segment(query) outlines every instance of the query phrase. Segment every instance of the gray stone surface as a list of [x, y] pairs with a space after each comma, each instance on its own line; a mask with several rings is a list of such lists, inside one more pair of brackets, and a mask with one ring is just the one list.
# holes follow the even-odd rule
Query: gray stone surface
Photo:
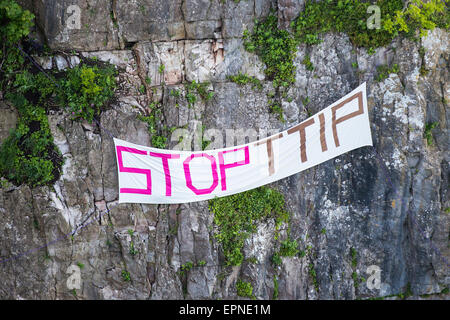
[[[245, 261], [240, 267], [225, 267], [220, 245], [215, 240], [213, 218], [206, 202], [177, 205], [118, 204], [116, 163], [112, 140], [106, 131], [88, 123], [72, 122], [64, 112], [51, 111], [49, 121], [55, 142], [65, 158], [63, 174], [53, 187], [1, 186], [0, 195], [0, 297], [4, 299], [76, 299], [67, 285], [68, 266], [81, 264], [82, 287], [77, 292], [77, 299], [236, 299], [236, 280], [251, 281], [257, 299], [272, 299], [274, 291], [274, 276], [278, 283], [279, 299], [349, 299], [375, 297], [403, 293], [409, 286], [414, 296], [433, 294], [430, 298], [449, 299], [440, 291], [449, 286], [449, 203], [448, 102], [450, 98], [448, 47], [448, 32], [437, 29], [417, 43], [400, 39], [370, 55], [363, 49], [354, 48], [345, 34], [327, 34], [319, 46], [298, 46], [296, 81], [287, 94], [293, 101], [283, 100], [285, 123], [269, 112], [267, 94], [275, 89], [265, 78], [261, 61], [244, 50], [241, 37], [243, 28], [251, 25], [253, 18], [266, 15], [271, 7], [277, 8], [280, 26], [292, 20], [303, 6], [303, 1], [228, 1], [224, 4], [217, 0], [110, 1], [85, 21], [98, 25], [89, 32], [64, 32], [60, 24], [68, 1], [36, 1], [39, 19], [53, 48], [76, 49], [119, 67], [119, 86], [114, 103], [101, 115], [100, 124], [116, 137], [138, 144], [150, 145], [151, 137], [138, 115], [146, 112], [150, 98], [163, 104], [161, 126], [185, 128], [192, 136], [188, 147], [200, 148], [193, 133], [215, 128], [222, 136], [221, 143], [230, 143], [226, 129], [253, 129], [262, 136], [271, 130], [278, 131], [303, 120], [345, 95], [366, 80], [374, 148], [367, 147], [352, 151], [271, 185], [284, 194], [291, 217], [290, 238], [297, 240], [304, 255], [282, 259], [282, 264], [275, 268], [269, 260], [280, 244], [274, 240], [274, 221], [262, 221], [244, 246], [245, 258], [256, 257], [256, 263]], [[192, 107], [188, 107], [184, 85], [191, 80], [209, 82], [215, 98], [207, 102], [199, 98]], [[261, 91], [229, 82], [226, 76], [240, 72], [258, 77], [264, 83]], [[367, 266], [376, 265], [382, 269], [380, 290], [368, 288], [362, 280], [368, 279]], [[375, 81], [377, 65], [397, 63], [401, 71], [380, 82]], [[16, 114], [0, 106], [0, 140], [14, 123]], [[438, 121], [439, 126], [432, 130], [434, 144], [429, 146], [423, 136], [425, 124]], [[86, 221], [93, 221], [77, 233], [40, 250], [32, 251], [69, 233]], [[196, 267], [183, 275], [177, 274], [182, 264], [206, 261], [206, 266]], [[301, 62], [307, 54], [316, 69], [309, 72]], [[99, 8], [100, 1], [81, 1], [83, 8]], [[283, 226], [279, 236], [282, 241], [288, 237], [287, 226]], [[429, 71], [427, 75], [419, 75], [422, 62]], [[420, 45], [427, 49], [423, 61], [419, 53]], [[126, 269], [132, 281], [124, 281], [122, 275]], [[180, 90], [180, 97], [170, 96], [170, 90]], [[126, 42], [138, 42], [131, 48], [123, 49]], [[147, 87], [147, 95], [139, 92], [140, 85]], [[249, 141], [258, 138], [247, 130]], [[356, 254], [355, 266], [352, 261], [352, 249]], [[171, 149], [179, 143], [177, 139], [170, 144]], [[162, 63], [165, 67], [164, 72], [157, 71]], [[306, 96], [311, 101], [304, 106]]]
[[14, 107], [10, 106], [2, 101], [0, 101], [0, 143], [4, 141], [9, 135], [11, 130], [15, 129], [18, 115], [16, 110]]

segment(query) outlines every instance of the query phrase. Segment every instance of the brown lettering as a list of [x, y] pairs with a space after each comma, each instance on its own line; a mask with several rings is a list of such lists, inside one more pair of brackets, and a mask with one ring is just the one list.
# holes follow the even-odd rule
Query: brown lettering
[[300, 147], [301, 161], [302, 163], [307, 161], [306, 148], [306, 139], [305, 128], [315, 123], [314, 118], [312, 118], [300, 124], [299, 124], [292, 128], [287, 131], [289, 135], [290, 134], [299, 131], [300, 135]]
[[[362, 92], [359, 92], [345, 100], [339, 104], [331, 108], [332, 110], [332, 129], [335, 143], [336, 147], [340, 146], [339, 140], [338, 138], [336, 125], [345, 121], [351, 118], [355, 117], [364, 113], [362, 99]], [[358, 104], [359, 108], [358, 110], [353, 112], [338, 119], [336, 119], [336, 110], [342, 107], [350, 102], [356, 98], [358, 98]]]
[[320, 137], [322, 152], [328, 151], [327, 150], [327, 146], [325, 134], [325, 120], [323, 112], [322, 114], [319, 114], [320, 130]]
[[256, 145], [260, 145], [265, 143], [267, 147], [267, 152], [269, 160], [269, 176], [274, 174], [275, 173], [274, 164], [274, 155], [273, 151], [272, 142], [273, 141], [282, 137], [284, 135], [281, 133], [277, 134], [279, 135], [266, 139], [267, 140], [257, 142]]

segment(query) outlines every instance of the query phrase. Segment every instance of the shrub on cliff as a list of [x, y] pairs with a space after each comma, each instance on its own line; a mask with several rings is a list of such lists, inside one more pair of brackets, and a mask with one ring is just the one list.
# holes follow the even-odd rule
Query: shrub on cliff
[[91, 122], [95, 116], [100, 114], [101, 109], [110, 98], [114, 95], [114, 91], [116, 87], [116, 83], [115, 79], [116, 71], [113, 66], [109, 66], [102, 68], [95, 66], [90, 66], [83, 64], [67, 71], [67, 77], [61, 81], [61, 104], [67, 106], [72, 113], [73, 119], [78, 119], [82, 118]]

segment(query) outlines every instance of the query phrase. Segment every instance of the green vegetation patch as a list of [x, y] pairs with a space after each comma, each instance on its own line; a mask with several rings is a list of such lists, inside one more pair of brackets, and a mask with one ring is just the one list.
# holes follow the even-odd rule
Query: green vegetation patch
[[308, 272], [312, 279], [313, 285], [316, 291], [317, 291], [318, 293], [319, 289], [317, 278], [317, 275], [315, 270], [314, 265], [313, 263], [310, 263], [308, 267]]
[[399, 72], [399, 68], [397, 64], [394, 64], [390, 67], [386, 65], [382, 65], [377, 67], [377, 75], [375, 79], [375, 80], [379, 82], [384, 80], [388, 78], [390, 74]]
[[112, 97], [115, 87], [115, 71], [113, 67], [102, 67], [83, 64], [66, 72], [55, 73], [51, 71], [44, 74], [27, 60], [23, 56], [23, 52], [29, 45], [30, 39], [26, 39], [33, 24], [33, 15], [28, 11], [23, 9], [13, 0], [0, 0], [0, 37], [4, 45], [0, 50], [0, 91], [5, 93], [5, 99], [10, 101], [18, 111], [19, 117], [16, 127], [0, 147], [0, 175], [17, 185], [26, 184], [32, 187], [52, 184], [60, 177], [63, 159], [53, 140], [48, 121], [47, 114], [49, 109], [67, 106], [72, 113], [74, 119], [85, 119], [92, 122], [94, 115], [98, 115], [102, 106]]
[[428, 123], [425, 125], [424, 134], [424, 138], [426, 139], [428, 147], [433, 145], [433, 139], [432, 130], [438, 126], [439, 124], [439, 122], [431, 122], [433, 123]]
[[389, 44], [396, 36], [401, 35], [415, 38], [417, 29], [421, 36], [426, 35], [428, 30], [433, 30], [436, 26], [448, 28], [448, 11], [443, 0], [431, 0], [427, 1], [411, 0], [405, 8], [403, 0], [379, 0], [375, 3], [380, 9], [380, 29], [368, 29], [366, 21], [372, 14], [366, 12], [371, 3], [358, 0], [327, 0], [316, 2], [308, 0], [305, 5], [305, 9], [291, 25], [294, 31], [296, 39], [301, 43], [316, 44], [321, 42], [320, 35], [326, 32], [343, 32], [347, 34], [353, 44], [359, 47], [375, 48]]
[[350, 249], [351, 261], [352, 268], [356, 268], [357, 266], [357, 253], [356, 249], [354, 249], [353, 247]]
[[286, 241], [282, 241], [281, 244], [280, 250], [279, 252], [280, 256], [288, 257], [292, 257], [296, 256], [299, 252], [298, 248], [298, 244], [296, 240], [290, 241], [292, 240], [284, 240]]
[[228, 79], [233, 82], [237, 83], [238, 85], [242, 85], [251, 84], [253, 89], [255, 89], [262, 90], [263, 86], [261, 81], [255, 77], [249, 76], [240, 72], [238, 73], [240, 74], [233, 76], [228, 76]]
[[54, 144], [47, 117], [45, 100], [54, 94], [55, 88], [43, 75], [39, 74], [34, 75], [25, 70], [16, 74], [16, 80], [8, 85], [8, 92], [5, 97], [16, 107], [19, 116], [16, 128], [12, 130], [9, 136], [0, 147], [0, 175], [17, 185], [27, 184], [33, 187], [51, 184], [59, 178], [63, 161], [61, 153]]
[[160, 125], [162, 121], [163, 115], [160, 104], [153, 102], [148, 106], [151, 111], [149, 115], [139, 115], [138, 118], [143, 122], [147, 123], [148, 127], [148, 131], [151, 136], [151, 143], [153, 147], [161, 149], [166, 149], [168, 145], [168, 137], [177, 127], [168, 128], [170, 127]]
[[185, 85], [186, 93], [186, 99], [188, 103], [188, 107], [192, 107], [195, 103], [197, 100], [198, 96], [202, 98], [204, 101], [208, 101], [212, 99], [214, 96], [214, 92], [209, 90], [208, 91], [209, 82], [207, 82], [197, 83], [194, 79], [192, 82], [188, 83]]
[[226, 261], [226, 264], [236, 266], [241, 264], [244, 258], [242, 251], [245, 240], [253, 233], [257, 231], [256, 223], [261, 220], [271, 218], [275, 219], [277, 230], [283, 222], [288, 222], [289, 214], [285, 209], [284, 195], [275, 190], [264, 186], [262, 187], [226, 197], [216, 198], [209, 201], [209, 208], [214, 214], [214, 222], [218, 227], [218, 231], [216, 238], [222, 246]]
[[308, 55], [307, 54], [303, 60], [302, 59], [302, 64], [304, 64], [306, 69], [306, 70], [311, 71], [315, 70], [314, 69], [314, 66], [310, 59], [310, 56]]
[[82, 64], [67, 71], [66, 79], [61, 81], [61, 88], [63, 93], [62, 98], [62, 105], [67, 105], [72, 113], [73, 119], [85, 119], [92, 123], [94, 116], [98, 116], [105, 103], [113, 97], [116, 84], [115, 80], [116, 72], [114, 66], [109, 66], [102, 68], [96, 66], [90, 66]]
[[276, 275], [274, 275], [273, 278], [274, 291], [273, 292], [273, 300], [277, 300], [279, 296], [279, 288], [278, 279]]
[[293, 37], [285, 30], [280, 29], [277, 24], [278, 20], [276, 16], [272, 14], [260, 21], [256, 21], [252, 35], [248, 30], [245, 30], [243, 35], [245, 50], [256, 53], [266, 65], [265, 73], [268, 78], [273, 81], [274, 87], [287, 87], [295, 81], [295, 67], [293, 63], [296, 52], [296, 43]]
[[236, 282], [237, 295], [241, 297], [245, 297], [254, 299], [253, 292], [253, 288], [251, 284], [251, 283], [243, 281], [240, 279]]
[[131, 281], [131, 277], [129, 272], [125, 269], [123, 269], [121, 273], [122, 279], [123, 281], [127, 282]]

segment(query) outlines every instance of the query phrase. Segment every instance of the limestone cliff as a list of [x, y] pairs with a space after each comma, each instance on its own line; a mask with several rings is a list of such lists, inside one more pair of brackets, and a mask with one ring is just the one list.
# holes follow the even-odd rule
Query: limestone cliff
[[[24, 3], [35, 14], [39, 32], [54, 51], [52, 55], [35, 57], [44, 69], [65, 69], [75, 65], [84, 57], [94, 57], [117, 65], [119, 85], [113, 103], [100, 115], [101, 126], [70, 120], [65, 110], [51, 110], [48, 117], [54, 139], [65, 160], [61, 177], [50, 187], [15, 186], [5, 183], [0, 191], [0, 295], [3, 299], [237, 299], [236, 284], [239, 278], [251, 283], [256, 299], [272, 299], [276, 290], [279, 299], [351, 299], [386, 296], [409, 292], [414, 295], [435, 294], [437, 298], [448, 298], [449, 272], [449, 201], [448, 102], [450, 98], [449, 73], [449, 33], [438, 28], [416, 42], [401, 37], [370, 55], [365, 48], [354, 47], [346, 34], [326, 33], [320, 45], [298, 45], [294, 63], [296, 67], [295, 82], [287, 93], [293, 99], [281, 100], [285, 122], [269, 111], [268, 93], [275, 89], [264, 73], [264, 65], [257, 55], [244, 50], [242, 35], [245, 29], [252, 29], [255, 19], [267, 16], [274, 8], [280, 27], [287, 27], [303, 8], [303, 0], [243, 0], [239, 1], [199, 0], [143, 0], [139, 1], [101, 0], [38, 0]], [[227, 129], [254, 129], [258, 132], [279, 131], [301, 121], [337, 100], [366, 80], [374, 148], [361, 148], [273, 184], [285, 197], [287, 207], [291, 214], [289, 238], [296, 239], [303, 254], [285, 258], [275, 267], [270, 258], [280, 245], [274, 238], [275, 227], [272, 221], [260, 222], [245, 244], [244, 255], [248, 260], [235, 267], [225, 267], [220, 246], [214, 236], [216, 229], [207, 202], [173, 205], [118, 204], [117, 172], [112, 139], [109, 135], [141, 145], [150, 145], [151, 137], [146, 123], [139, 119], [151, 102], [161, 104], [160, 126], [183, 128], [191, 132], [213, 129], [223, 130], [224, 143]], [[7, 101], [0, 103], [0, 139], [4, 139], [17, 122], [16, 110]], [[214, 97], [210, 100], [197, 99], [191, 106], [186, 97], [185, 83], [208, 82]], [[73, 265], [81, 266], [81, 289], [74, 294], [67, 286], [67, 269]], [[81, 9], [81, 29], [67, 29], [67, 7], [76, 2]], [[263, 88], [257, 91], [249, 84], [240, 86], [227, 78], [240, 72], [261, 80]], [[381, 269], [381, 289], [369, 289], [364, 281], [368, 279], [367, 268], [373, 264]], [[377, 66], [398, 64], [399, 71], [377, 81]], [[437, 126], [431, 131], [433, 144], [429, 145], [424, 137], [425, 125], [437, 122]], [[307, 55], [315, 68], [310, 72], [302, 62]], [[196, 265], [180, 275], [180, 267], [189, 262]], [[129, 273], [129, 281], [124, 281], [123, 270]], [[72, 236], [63, 237], [80, 227], [84, 226]], [[279, 237], [288, 237], [285, 227]], [[174, 147], [179, 141], [171, 141], [169, 147]], [[130, 255], [130, 242], [135, 253]]]

